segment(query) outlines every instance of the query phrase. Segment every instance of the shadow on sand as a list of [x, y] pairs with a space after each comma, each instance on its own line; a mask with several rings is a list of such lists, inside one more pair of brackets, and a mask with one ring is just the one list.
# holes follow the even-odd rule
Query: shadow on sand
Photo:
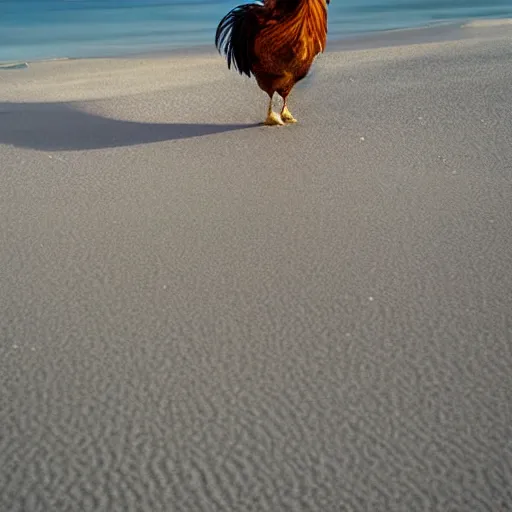
[[259, 125], [255, 124], [197, 124], [175, 123], [147, 123], [112, 119], [79, 110], [70, 104], [62, 103], [0, 103], [0, 143], [44, 151], [66, 151], [111, 148], [197, 137], [250, 128]]

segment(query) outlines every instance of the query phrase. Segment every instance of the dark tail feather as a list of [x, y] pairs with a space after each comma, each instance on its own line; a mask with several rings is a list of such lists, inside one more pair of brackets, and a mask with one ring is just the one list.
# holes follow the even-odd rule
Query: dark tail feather
[[233, 64], [234, 68], [241, 74], [245, 74], [250, 77], [254, 60], [253, 48], [254, 37], [258, 28], [258, 18], [256, 14], [257, 10], [262, 8], [261, 4], [254, 3], [237, 6], [228, 13], [220, 22], [217, 28], [215, 39], [215, 45], [219, 52], [227, 57], [228, 69]]

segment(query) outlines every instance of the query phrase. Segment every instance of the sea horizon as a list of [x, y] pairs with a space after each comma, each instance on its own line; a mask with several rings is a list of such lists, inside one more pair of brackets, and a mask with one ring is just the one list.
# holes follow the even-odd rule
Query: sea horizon
[[[179, 0], [153, 0], [149, 3], [138, 0], [4, 0], [0, 2], [0, 63], [75, 58], [114, 57], [182, 50], [200, 50], [213, 47], [213, 39], [216, 27], [221, 18], [241, 1], [211, 0], [193, 0], [185, 4]], [[437, 0], [332, 0], [329, 9], [329, 42], [333, 43], [393, 31], [422, 28], [451, 27], [476, 20], [501, 19], [512, 18], [512, 4], [506, 0], [476, 0], [454, 1], [448, 8]]]

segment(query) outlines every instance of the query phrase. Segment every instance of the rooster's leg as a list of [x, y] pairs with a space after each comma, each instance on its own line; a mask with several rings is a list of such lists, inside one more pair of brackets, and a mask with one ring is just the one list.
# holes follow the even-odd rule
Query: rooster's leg
[[296, 123], [297, 121], [293, 116], [289, 110], [287, 106], [287, 99], [285, 96], [283, 99], [283, 107], [281, 113], [281, 119], [286, 123]]
[[267, 116], [265, 123], [267, 125], [284, 125], [284, 123], [280, 116], [280, 115], [273, 111], [272, 106], [272, 97], [271, 95], [270, 99]]

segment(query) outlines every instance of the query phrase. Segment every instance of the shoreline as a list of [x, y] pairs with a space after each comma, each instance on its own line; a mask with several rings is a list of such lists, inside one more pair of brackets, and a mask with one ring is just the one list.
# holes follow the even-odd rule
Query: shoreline
[[[479, 19], [467, 19], [455, 21], [441, 21], [422, 26], [376, 31], [363, 32], [356, 34], [328, 38], [326, 52], [335, 51], [352, 51], [417, 44], [442, 42], [466, 39], [479, 36], [484, 31], [491, 29], [499, 29], [503, 27], [512, 26], [512, 18], [483, 18]], [[194, 56], [216, 55], [217, 52], [213, 44], [202, 44], [194, 45], [188, 48], [158, 49], [148, 51], [132, 52], [118, 52], [79, 57], [72, 57], [63, 56], [40, 59], [21, 59], [0, 61], [0, 71], [22, 64], [29, 65], [37, 63], [64, 61], [108, 59], [125, 59], [164, 58]], [[486, 34], [490, 37], [494, 34]]]
[[[176, 87], [200, 87], [206, 84], [221, 83], [227, 79], [232, 86], [239, 90], [243, 83], [233, 70], [228, 69], [223, 58], [212, 48], [193, 49], [129, 56], [82, 58], [63, 58], [31, 62], [26, 65], [0, 71], [0, 78], [6, 86], [3, 91], [3, 100], [6, 105], [20, 100], [46, 103], [57, 102], [86, 102], [133, 95], [141, 95], [170, 90]], [[369, 38], [331, 43], [324, 54], [319, 55], [308, 76], [297, 84], [296, 90], [307, 89], [330, 64], [334, 60], [348, 72], [356, 67], [377, 62], [383, 63], [399, 58], [434, 55], [462, 44], [466, 45], [466, 52], [472, 53], [472, 48], [483, 42], [509, 41], [509, 20], [491, 25], [462, 25], [400, 31], [392, 31]], [[250, 90], [257, 95], [259, 90], [253, 82]], [[17, 85], [9, 88], [9, 83]]]

